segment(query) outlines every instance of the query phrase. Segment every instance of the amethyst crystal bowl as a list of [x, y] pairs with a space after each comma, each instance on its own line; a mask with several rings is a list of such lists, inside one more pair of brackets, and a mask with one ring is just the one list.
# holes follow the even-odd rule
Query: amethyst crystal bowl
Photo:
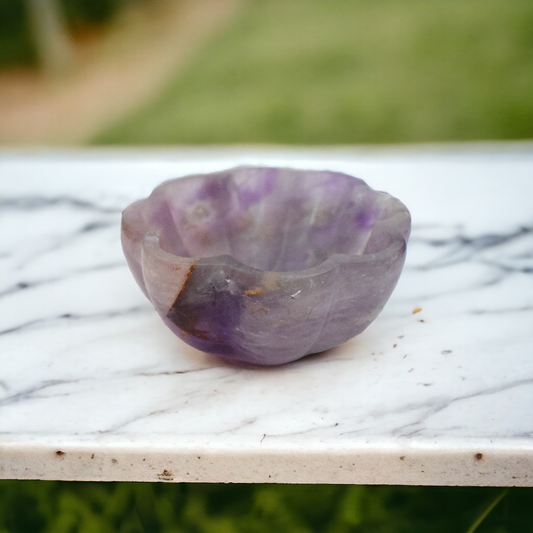
[[279, 365], [334, 347], [362, 332], [376, 317], [392, 293], [403, 267], [410, 230], [410, 213], [400, 201], [386, 193], [374, 191], [361, 180], [341, 173], [325, 171], [306, 171], [282, 168], [240, 167], [226, 171], [171, 180], [158, 186], [148, 198], [133, 204], [124, 211], [122, 221], [122, 245], [130, 268], [137, 282], [169, 328], [182, 340], [199, 350], [219, 356], [229, 362], [246, 365]]

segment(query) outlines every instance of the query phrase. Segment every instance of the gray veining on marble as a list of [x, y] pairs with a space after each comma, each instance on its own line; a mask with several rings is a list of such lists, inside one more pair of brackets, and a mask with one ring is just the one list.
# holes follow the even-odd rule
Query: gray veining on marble
[[[533, 486], [533, 143], [368, 149], [322, 149], [242, 148], [203, 150], [0, 152], [0, 478], [185, 481], [499, 485]], [[119, 222], [122, 209], [164, 180], [183, 175], [232, 167], [238, 164], [261, 164], [337, 170], [361, 177], [373, 187], [399, 197], [412, 212], [413, 228], [405, 269], [394, 293], [381, 315], [363, 334], [332, 350], [282, 367], [246, 369], [232, 366], [185, 345], [165, 328], [134, 282], [119, 247]]]

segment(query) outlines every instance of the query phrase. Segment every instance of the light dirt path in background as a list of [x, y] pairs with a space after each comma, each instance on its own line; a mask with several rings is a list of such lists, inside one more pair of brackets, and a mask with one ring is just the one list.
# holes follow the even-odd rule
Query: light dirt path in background
[[0, 74], [0, 144], [9, 145], [70, 145], [84, 143], [104, 128], [126, 114], [151, 96], [164, 82], [169, 74], [175, 72], [209, 36], [229, 22], [243, 4], [243, 0], [153, 0], [133, 5], [122, 14], [107, 34], [88, 50], [80, 50], [75, 71], [62, 80], [51, 80], [32, 72], [8, 72]]

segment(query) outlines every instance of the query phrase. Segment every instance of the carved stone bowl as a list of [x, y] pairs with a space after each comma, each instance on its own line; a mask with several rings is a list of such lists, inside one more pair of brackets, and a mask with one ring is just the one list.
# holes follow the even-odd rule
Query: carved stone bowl
[[279, 365], [334, 347], [362, 332], [377, 316], [391, 295], [403, 268], [410, 229], [410, 213], [400, 201], [386, 193], [374, 191], [361, 180], [338, 172], [297, 170], [284, 168], [238, 167], [231, 170], [170, 180], [158, 186], [149, 197], [133, 204], [124, 211], [122, 221], [122, 245], [130, 268], [138, 284], [168, 327], [183, 341], [200, 350], [241, 365]]

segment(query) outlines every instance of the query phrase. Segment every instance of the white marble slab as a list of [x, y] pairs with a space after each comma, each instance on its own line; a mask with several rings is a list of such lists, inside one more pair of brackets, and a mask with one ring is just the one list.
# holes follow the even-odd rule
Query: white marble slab
[[[234, 148], [165, 150], [0, 151], [0, 477], [29, 479], [401, 484], [476, 485], [533, 485], [533, 143], [494, 144], [365, 149]], [[165, 179], [200, 171], [212, 171], [244, 163], [253, 163], [342, 170], [365, 179], [372, 187], [393, 193], [411, 209], [414, 225], [405, 269], [397, 288], [382, 314], [362, 335], [333, 350], [279, 368], [249, 369], [233, 367], [184, 345], [165, 328], [134, 282], [126, 266], [119, 244], [120, 211]]]

